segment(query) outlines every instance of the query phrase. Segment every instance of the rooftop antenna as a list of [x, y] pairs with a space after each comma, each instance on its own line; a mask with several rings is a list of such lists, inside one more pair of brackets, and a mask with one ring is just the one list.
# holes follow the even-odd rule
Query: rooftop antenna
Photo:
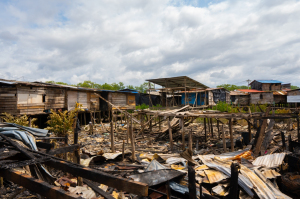
[[249, 88], [251, 80], [249, 79], [245, 81], [249, 82], [248, 83], [248, 88]]

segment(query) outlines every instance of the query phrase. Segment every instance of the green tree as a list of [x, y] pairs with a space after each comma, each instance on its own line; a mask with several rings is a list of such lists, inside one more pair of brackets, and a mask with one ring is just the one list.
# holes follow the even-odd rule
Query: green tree
[[222, 84], [217, 86], [219, 89], [221, 87], [226, 89], [230, 91], [236, 90], [239, 89], [248, 89], [248, 87], [246, 86], [239, 86], [231, 84]]
[[291, 88], [292, 90], [297, 89], [300, 87], [292, 85], [291, 84]]
[[125, 87], [128, 89], [133, 89], [134, 91], [135, 87], [133, 85], [129, 85]]

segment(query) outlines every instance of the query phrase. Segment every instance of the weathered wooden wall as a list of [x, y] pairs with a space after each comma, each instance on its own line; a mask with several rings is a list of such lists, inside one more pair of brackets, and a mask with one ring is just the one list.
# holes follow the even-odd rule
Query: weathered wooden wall
[[251, 83], [251, 89], [254, 89], [264, 91], [277, 91], [281, 90], [281, 84], [279, 83], [262, 83], [255, 81]]
[[287, 103], [287, 96], [285, 95], [274, 95], [274, 100], [276, 104], [281, 104], [279, 103], [283, 104]]
[[46, 94], [45, 99], [45, 109], [64, 109], [66, 107], [65, 100], [65, 91], [64, 89], [54, 88], [47, 88], [45, 91]]
[[250, 93], [250, 103], [253, 104], [273, 104], [274, 99], [273, 94], [272, 92], [268, 92], [264, 93]]
[[300, 103], [300, 90], [295, 90], [287, 92], [287, 102], [290, 103]]
[[232, 101], [233, 99], [232, 103], [236, 105], [246, 106], [250, 104], [250, 95], [235, 95], [233, 96], [232, 97]]
[[5, 112], [15, 115], [17, 114], [17, 91], [16, 87], [0, 87], [0, 114], [1, 114]]
[[17, 99], [18, 97], [17, 106], [17, 114], [21, 114], [21, 115], [25, 114], [29, 115], [34, 114], [40, 114], [44, 112], [45, 108], [45, 95], [46, 93], [44, 87], [35, 87], [29, 86], [31, 87], [23, 86], [17, 86]]
[[109, 101], [116, 106], [117, 106], [121, 108], [131, 108], [129, 109], [135, 108], [136, 103], [135, 100], [135, 94], [127, 93], [115, 92], [111, 92], [109, 93], [108, 94], [108, 101]]

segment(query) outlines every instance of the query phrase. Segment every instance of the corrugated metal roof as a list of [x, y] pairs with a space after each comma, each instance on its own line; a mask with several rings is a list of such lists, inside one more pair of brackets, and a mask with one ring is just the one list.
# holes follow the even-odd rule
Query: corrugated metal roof
[[282, 162], [285, 156], [285, 153], [277, 153], [269, 155], [268, 155], [257, 157], [252, 163], [253, 165], [258, 166], [263, 166], [267, 168], [273, 168], [277, 167], [282, 164]]
[[264, 92], [266, 91], [261, 91], [254, 89], [238, 89], [238, 91], [249, 93], [255, 93], [260, 92]]
[[250, 83], [251, 84], [255, 81], [262, 83], [283, 83], [281, 81], [275, 80], [255, 80]]
[[273, 95], [287, 95], [287, 92], [283, 91], [275, 91], [274, 90]]

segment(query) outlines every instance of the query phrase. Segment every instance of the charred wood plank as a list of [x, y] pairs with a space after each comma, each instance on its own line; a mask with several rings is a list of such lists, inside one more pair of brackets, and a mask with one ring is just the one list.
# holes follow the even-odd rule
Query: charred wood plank
[[24, 187], [32, 191], [48, 198], [63, 199], [69, 199], [82, 198], [80, 197], [75, 197], [70, 194], [70, 193], [66, 192], [58, 187], [53, 186], [41, 180], [36, 179], [31, 176], [26, 174], [22, 174], [21, 172], [8, 170], [4, 169], [0, 169], [0, 176], [1, 176], [7, 180], [11, 181]]
[[148, 196], [148, 185], [144, 183], [138, 182], [134, 182], [134, 181], [119, 177], [114, 176], [98, 170], [87, 167], [85, 167], [79, 164], [75, 164], [71, 162], [43, 153], [39, 152], [29, 149], [26, 150], [31, 152], [31, 153], [40, 157], [42, 156], [51, 157], [50, 161], [45, 162], [45, 165], [47, 165], [56, 169], [61, 170], [65, 172], [67, 172], [75, 176], [80, 176], [89, 180], [101, 183], [111, 187], [141, 196]]
[[99, 194], [106, 199], [114, 199], [114, 197], [100, 188], [94, 184], [90, 180], [84, 179], [83, 178], [83, 182], [86, 184], [97, 193]]
[[52, 143], [40, 142], [36, 142], [36, 146], [39, 148], [46, 149], [48, 151], [52, 149], [53, 147], [54, 149], [54, 144], [53, 143], [51, 144]]
[[10, 163], [5, 163], [4, 165], [0, 164], [0, 169], [6, 169], [20, 167], [24, 167], [28, 165], [31, 165], [39, 163], [43, 163], [50, 160], [50, 158], [48, 157], [44, 157], [42, 158], [34, 159], [22, 161], [17, 161]]
[[48, 152], [49, 155], [53, 155], [60, 154], [68, 152], [73, 152], [81, 147], [80, 146], [79, 144], [75, 144], [70, 146], [69, 146], [56, 149], [53, 149]]

